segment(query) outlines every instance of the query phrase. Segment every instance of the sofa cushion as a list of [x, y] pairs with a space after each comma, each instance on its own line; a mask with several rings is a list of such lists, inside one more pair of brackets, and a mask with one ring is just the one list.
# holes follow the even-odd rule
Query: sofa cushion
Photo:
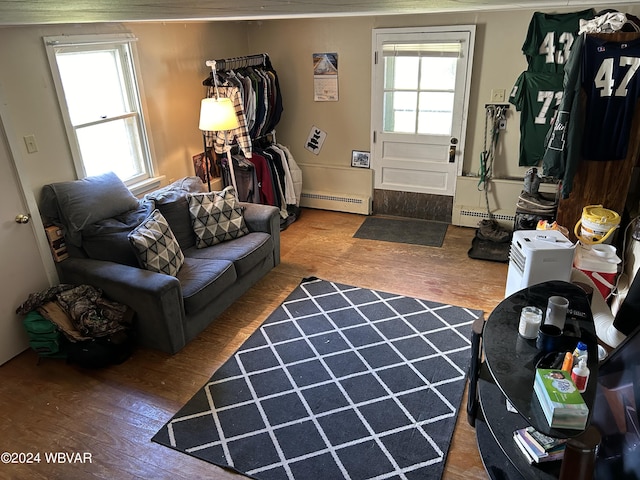
[[154, 210], [148, 218], [132, 231], [128, 235], [129, 240], [134, 248], [137, 257], [142, 267], [148, 270], [175, 276], [177, 275], [184, 262], [184, 256], [166, 220], [158, 210]]
[[66, 227], [65, 235], [69, 241], [79, 247], [81, 239], [80, 232], [86, 227], [99, 221], [137, 208], [139, 201], [113, 171], [102, 175], [88, 177], [74, 181], [62, 182], [45, 185], [42, 193], [43, 215], [47, 218], [60, 223]]
[[203, 259], [225, 259], [233, 262], [239, 278], [243, 276], [257, 265], [273, 252], [274, 249], [272, 236], [263, 232], [252, 232], [234, 240], [217, 244], [208, 248], [200, 249], [193, 247], [184, 251], [185, 257]]
[[196, 239], [192, 226], [192, 222], [189, 212], [189, 205], [187, 197], [189, 193], [200, 193], [204, 191], [204, 185], [199, 177], [187, 177], [178, 180], [167, 186], [145, 195], [145, 199], [153, 200], [156, 207], [166, 219], [180, 246], [184, 250], [195, 245]]
[[203, 248], [246, 235], [249, 231], [244, 220], [242, 209], [236, 200], [234, 188], [230, 186], [219, 192], [211, 192], [199, 194], [192, 194], [188, 196], [189, 202], [189, 211], [191, 215], [193, 229], [196, 235], [196, 248]]
[[82, 247], [89, 258], [108, 261], [138, 267], [139, 263], [128, 237], [129, 233], [149, 216], [154, 209], [152, 201], [148, 200], [140, 202], [140, 208], [102, 220], [91, 225], [82, 230]]
[[185, 313], [190, 314], [196, 312], [208, 305], [219, 295], [234, 284], [237, 278], [236, 272], [232, 263], [227, 260], [220, 260], [185, 258], [183, 266], [178, 273], [177, 277], [181, 285], [184, 302]]

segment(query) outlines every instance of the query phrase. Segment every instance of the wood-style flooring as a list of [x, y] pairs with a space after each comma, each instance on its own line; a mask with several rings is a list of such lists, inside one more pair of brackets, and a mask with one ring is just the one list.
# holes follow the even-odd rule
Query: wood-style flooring
[[[174, 356], [140, 348], [124, 364], [100, 370], [85, 370], [58, 360], [45, 359], [38, 364], [35, 353], [27, 351], [0, 367], [0, 452], [18, 452], [40, 454], [40, 463], [22, 464], [0, 464], [0, 479], [197, 479], [238, 479], [242, 477], [150, 441], [152, 437], [287, 296], [304, 277], [314, 276], [327, 280], [482, 310], [488, 314], [503, 298], [507, 272], [506, 264], [469, 259], [467, 255], [475, 229], [449, 226], [442, 248], [381, 242], [351, 238], [365, 218], [357, 215], [306, 209], [297, 221], [282, 232], [281, 263], [232, 306], [195, 340]], [[467, 423], [463, 404], [445, 468], [444, 479], [487, 479], [477, 448], [474, 431]], [[80, 453], [82, 458], [92, 462], [58, 464], [46, 463], [46, 452]]]

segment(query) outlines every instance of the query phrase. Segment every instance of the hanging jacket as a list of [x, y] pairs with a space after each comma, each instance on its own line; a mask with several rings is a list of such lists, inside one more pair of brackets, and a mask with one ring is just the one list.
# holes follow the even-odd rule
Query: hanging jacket
[[[252, 154], [252, 149], [251, 138], [248, 131], [242, 98], [238, 87], [217, 87], [219, 96], [223, 98], [229, 98], [233, 103], [239, 126], [229, 131], [210, 132], [206, 130], [204, 133], [206, 141], [208, 147], [214, 147], [216, 153], [221, 154], [225, 153], [225, 145], [229, 145], [236, 141], [246, 157], [250, 158]], [[215, 98], [215, 87], [209, 87], [207, 93], [207, 98]]]
[[584, 126], [584, 115], [582, 103], [579, 99], [582, 57], [585, 34], [581, 34], [574, 42], [572, 52], [565, 66], [563, 83], [564, 91], [550, 133], [547, 137], [546, 149], [542, 161], [543, 175], [562, 179], [562, 186], [561, 193], [563, 198], [568, 198], [573, 187], [573, 180], [579, 164], [582, 141], [582, 134]]

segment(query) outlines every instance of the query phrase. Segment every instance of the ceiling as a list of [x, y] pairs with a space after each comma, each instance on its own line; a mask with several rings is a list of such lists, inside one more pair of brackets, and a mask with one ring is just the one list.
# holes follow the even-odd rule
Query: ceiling
[[526, 1], [510, 0], [302, 0], [0, 0], [0, 25], [8, 26], [16, 25], [142, 21], [250, 20], [288, 18], [303, 18], [329, 16], [383, 15], [513, 9], [517, 8], [544, 9], [573, 8], [582, 9], [585, 5], [599, 7], [638, 3], [633, 1], [587, 0], [566, 0], [562, 1], [530, 0]]

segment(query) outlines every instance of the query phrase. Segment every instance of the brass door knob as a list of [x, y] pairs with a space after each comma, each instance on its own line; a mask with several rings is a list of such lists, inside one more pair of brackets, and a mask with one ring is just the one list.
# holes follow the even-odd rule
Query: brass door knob
[[25, 224], [29, 222], [30, 220], [30, 215], [28, 214], [20, 214], [15, 217], [15, 221], [16, 223]]
[[454, 145], [450, 145], [449, 150], [449, 163], [453, 163], [455, 162], [456, 150], [456, 146]]

